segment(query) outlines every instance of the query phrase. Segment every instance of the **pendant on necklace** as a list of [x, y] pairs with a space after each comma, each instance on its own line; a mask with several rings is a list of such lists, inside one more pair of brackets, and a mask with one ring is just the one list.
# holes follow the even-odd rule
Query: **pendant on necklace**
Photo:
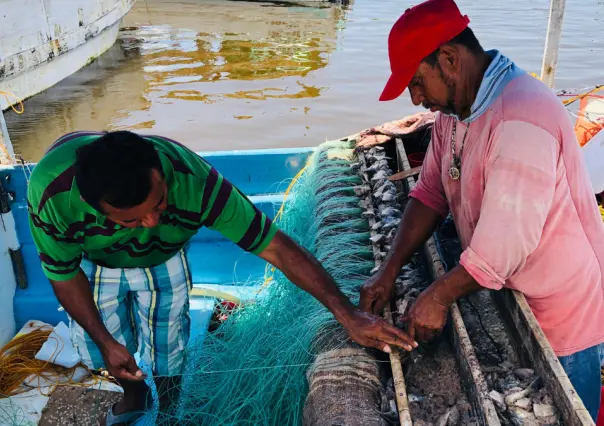
[[456, 167], [455, 166], [451, 166], [449, 170], [449, 176], [454, 180], [459, 180], [461, 175], [461, 174], [460, 170]]
[[451, 166], [449, 169], [449, 176], [454, 180], [459, 180], [461, 176], [461, 168], [460, 161], [455, 158], [453, 158], [451, 162]]

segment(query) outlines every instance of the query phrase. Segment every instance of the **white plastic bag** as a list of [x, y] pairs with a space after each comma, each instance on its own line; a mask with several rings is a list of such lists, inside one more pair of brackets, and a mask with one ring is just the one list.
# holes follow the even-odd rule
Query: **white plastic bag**
[[53, 330], [42, 347], [35, 356], [36, 359], [43, 361], [48, 361], [67, 368], [72, 368], [81, 361], [81, 358], [75, 349], [70, 339], [70, 332], [68, 327], [61, 321]]

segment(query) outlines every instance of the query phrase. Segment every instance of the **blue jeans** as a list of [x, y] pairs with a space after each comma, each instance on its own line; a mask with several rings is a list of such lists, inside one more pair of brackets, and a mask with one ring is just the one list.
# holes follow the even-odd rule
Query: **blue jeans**
[[595, 422], [597, 418], [600, 405], [601, 390], [602, 386], [600, 372], [600, 368], [604, 355], [604, 345], [597, 345], [568, 356], [558, 357], [578, 395], [581, 399]]

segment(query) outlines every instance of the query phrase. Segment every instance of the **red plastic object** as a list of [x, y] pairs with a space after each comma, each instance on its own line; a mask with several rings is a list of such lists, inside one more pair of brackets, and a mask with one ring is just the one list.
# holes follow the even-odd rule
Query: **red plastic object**
[[410, 165], [412, 168], [417, 167], [422, 165], [425, 157], [425, 153], [423, 152], [415, 152], [417, 153], [412, 153], [408, 154], [408, 158]]
[[604, 386], [602, 387], [601, 398], [601, 402], [596, 425], [599, 426], [604, 426]]

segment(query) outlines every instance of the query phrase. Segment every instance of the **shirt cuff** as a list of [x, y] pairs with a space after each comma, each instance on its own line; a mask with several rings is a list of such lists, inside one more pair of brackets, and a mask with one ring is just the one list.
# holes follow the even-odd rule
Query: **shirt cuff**
[[74, 278], [78, 273], [80, 268], [79, 264], [77, 268], [72, 271], [68, 271], [64, 272], [62, 271], [59, 273], [55, 271], [50, 269], [44, 265], [42, 265], [42, 269], [45, 275], [49, 280], [58, 281], [66, 281]]
[[409, 194], [409, 198], [414, 198], [426, 206], [430, 208], [435, 211], [444, 218], [446, 218], [449, 212], [449, 208], [446, 202], [443, 204], [441, 197], [436, 197], [432, 195], [427, 191], [420, 189], [416, 187]]
[[460, 259], [460, 263], [473, 278], [482, 286], [489, 289], [500, 290], [505, 283], [505, 279], [499, 276], [475, 251], [468, 247], [461, 255]]
[[259, 255], [268, 246], [276, 234], [278, 230], [278, 228], [275, 222], [271, 221], [270, 227], [268, 232], [267, 234], [260, 243], [255, 249], [250, 252], [254, 254]]

